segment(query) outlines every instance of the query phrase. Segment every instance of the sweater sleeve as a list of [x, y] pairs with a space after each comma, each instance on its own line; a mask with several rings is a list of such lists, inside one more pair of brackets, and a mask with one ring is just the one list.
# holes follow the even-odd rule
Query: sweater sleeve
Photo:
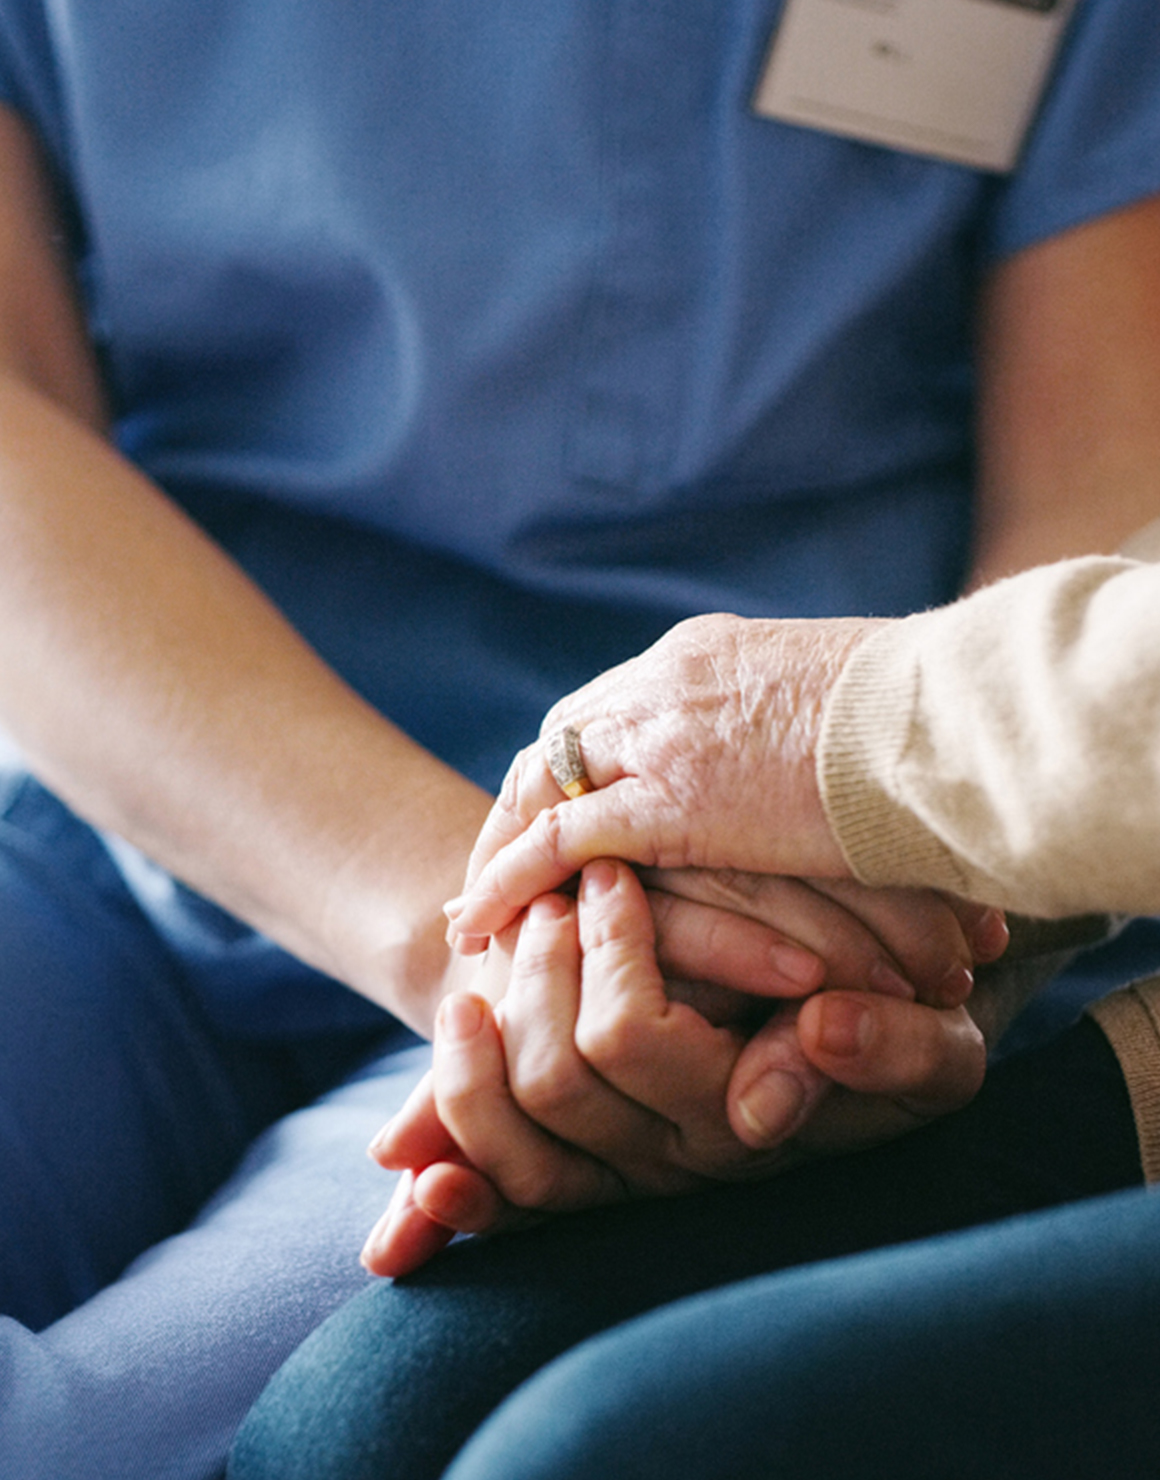
[[1160, 907], [1160, 567], [1118, 557], [1090, 557], [1032, 570], [988, 588], [951, 606], [882, 627], [853, 652], [827, 707], [818, 754], [819, 785], [830, 822], [855, 876], [869, 884], [929, 885], [1026, 913], [1051, 918], [1098, 909], [1153, 914]]

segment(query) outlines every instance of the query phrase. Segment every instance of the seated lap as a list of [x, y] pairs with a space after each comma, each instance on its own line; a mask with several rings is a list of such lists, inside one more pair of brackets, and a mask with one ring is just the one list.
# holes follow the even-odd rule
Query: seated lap
[[366, 1480], [389, 1473], [398, 1480], [434, 1480], [475, 1429], [507, 1394], [550, 1359], [596, 1332], [685, 1295], [767, 1271], [917, 1238], [1132, 1185], [1141, 1176], [1131, 1113], [1119, 1068], [1099, 1029], [1086, 1020], [1053, 1043], [1000, 1065], [971, 1107], [876, 1151], [811, 1166], [755, 1186], [733, 1186], [674, 1200], [637, 1203], [564, 1218], [529, 1232], [461, 1242], [407, 1280], [371, 1287], [312, 1336], [272, 1383], [239, 1435], [231, 1461], [230, 1480]]
[[[99, 840], [34, 783], [0, 775], [0, 932], [0, 1414], [0, 1473], [41, 1480], [209, 1480], [221, 1473], [232, 1434], [269, 1375], [315, 1325], [367, 1282], [356, 1260], [364, 1233], [389, 1196], [391, 1181], [362, 1154], [368, 1138], [404, 1098], [429, 1061], [428, 1050], [398, 1025], [312, 1036], [231, 1040], [199, 999], [196, 974], [161, 940], [127, 890]], [[346, 1085], [315, 1098], [354, 1070]]]

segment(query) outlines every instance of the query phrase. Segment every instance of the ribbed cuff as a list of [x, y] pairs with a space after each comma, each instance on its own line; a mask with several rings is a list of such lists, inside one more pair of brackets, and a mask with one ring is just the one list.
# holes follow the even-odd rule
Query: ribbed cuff
[[1160, 1182], [1160, 976], [1154, 976], [1120, 990], [1090, 1005], [1086, 1011], [1100, 1026], [1116, 1054], [1127, 1085], [1138, 1137], [1140, 1156], [1145, 1182]]
[[916, 624], [928, 619], [920, 616], [892, 624], [870, 635], [850, 656], [827, 705], [818, 747], [818, 782], [823, 805], [834, 834], [855, 877], [867, 884], [923, 885], [966, 894], [966, 878], [950, 850], [891, 793], [895, 770], [908, 745], [918, 677], [912, 637]]

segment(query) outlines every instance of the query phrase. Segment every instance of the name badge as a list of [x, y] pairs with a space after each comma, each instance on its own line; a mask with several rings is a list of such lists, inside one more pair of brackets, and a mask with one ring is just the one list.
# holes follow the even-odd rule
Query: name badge
[[1006, 172], [1014, 166], [1076, 0], [788, 0], [753, 105], [759, 115], [989, 170]]

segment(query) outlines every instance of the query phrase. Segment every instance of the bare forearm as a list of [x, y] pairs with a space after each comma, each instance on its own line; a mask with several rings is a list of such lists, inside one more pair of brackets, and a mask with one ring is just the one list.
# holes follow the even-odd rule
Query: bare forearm
[[997, 267], [983, 295], [979, 329], [979, 513], [974, 561], [968, 584], [974, 588], [1026, 568], [1067, 557], [1116, 551], [1133, 533], [1160, 515], [1160, 424], [1154, 411], [1160, 394], [1160, 199], [1151, 199], [1033, 246]]
[[426, 1026], [430, 1009], [424, 1000], [442, 958], [438, 906], [456, 887], [488, 799], [386, 722], [330, 671], [229, 559], [99, 437], [27, 385], [8, 378], [0, 396], [0, 714], [40, 775], [86, 817], [134, 841], [158, 861], [306, 958]]

